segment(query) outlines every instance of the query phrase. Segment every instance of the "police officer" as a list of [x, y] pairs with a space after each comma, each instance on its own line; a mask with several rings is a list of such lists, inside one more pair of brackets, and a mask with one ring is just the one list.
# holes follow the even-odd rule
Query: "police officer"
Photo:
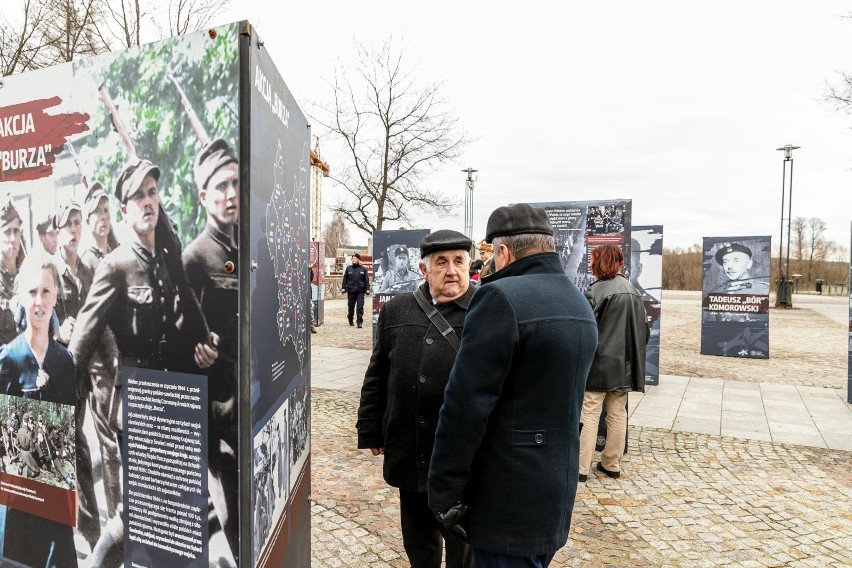
[[380, 291], [383, 292], [413, 292], [417, 287], [419, 283], [423, 280], [422, 276], [410, 269], [410, 261], [408, 248], [404, 245], [395, 245], [391, 251], [391, 261], [395, 264], [393, 269], [384, 274]]
[[[199, 301], [210, 331], [218, 336], [218, 359], [206, 372], [209, 378], [209, 460], [210, 472], [219, 483], [219, 487], [209, 487], [216, 511], [235, 559], [239, 553], [238, 494], [236, 415], [236, 389], [238, 340], [238, 262], [239, 166], [236, 154], [223, 139], [215, 139], [200, 150], [195, 158], [193, 171], [200, 202], [207, 212], [206, 228], [185, 250], [183, 258], [186, 275], [193, 290]], [[227, 444], [231, 451], [221, 452], [222, 443]]]
[[354, 325], [352, 316], [357, 315], [357, 327], [361, 328], [363, 323], [364, 303], [364, 294], [369, 288], [369, 278], [365, 267], [361, 266], [361, 257], [359, 253], [352, 254], [351, 265], [346, 268], [342, 281], [342, 288], [348, 295], [347, 317], [350, 326]]
[[11, 197], [7, 196], [0, 204], [0, 345], [4, 345], [14, 339], [18, 333], [14, 315], [10, 306], [10, 302], [14, 295], [14, 281], [20, 266], [24, 258], [21, 230], [21, 218], [12, 202]]
[[751, 275], [750, 271], [753, 264], [751, 249], [739, 243], [724, 243], [715, 254], [715, 260], [719, 264], [728, 280], [713, 290], [715, 292], [736, 293], [762, 295], [769, 295], [769, 284], [762, 279]]
[[[201, 337], [200, 329], [206, 328], [206, 323], [194, 321], [196, 315], [188, 310], [196, 300], [186, 282], [180, 258], [180, 249], [159, 199], [159, 168], [146, 159], [135, 159], [126, 165], [116, 181], [115, 194], [121, 204], [122, 215], [129, 226], [129, 241], [104, 257], [98, 266], [89, 295], [78, 316], [69, 347], [75, 358], [78, 389], [84, 390], [88, 379], [89, 362], [97, 349], [105, 329], [109, 328], [114, 335], [119, 357], [119, 369], [123, 366], [152, 369], [186, 371], [193, 360], [199, 368], [209, 367], [216, 359], [215, 341], [210, 337]], [[119, 558], [124, 527], [120, 514], [112, 518], [91, 556], [96, 565], [112, 564], [104, 558]], [[117, 374], [114, 400], [120, 401], [121, 379]], [[182, 315], [187, 329], [179, 329], [178, 322]], [[182, 309], [187, 311], [180, 313], [177, 308], [179, 290]], [[113, 408], [114, 415], [120, 415], [120, 411]]]

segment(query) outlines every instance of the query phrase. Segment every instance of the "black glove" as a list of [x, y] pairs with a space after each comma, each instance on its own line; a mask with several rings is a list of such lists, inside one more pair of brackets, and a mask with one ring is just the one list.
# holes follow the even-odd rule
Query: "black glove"
[[458, 523], [466, 513], [468, 509], [468, 507], [460, 502], [458, 502], [445, 512], [435, 512], [435, 514], [440, 523], [449, 530], [466, 540], [467, 536], [466, 530]]

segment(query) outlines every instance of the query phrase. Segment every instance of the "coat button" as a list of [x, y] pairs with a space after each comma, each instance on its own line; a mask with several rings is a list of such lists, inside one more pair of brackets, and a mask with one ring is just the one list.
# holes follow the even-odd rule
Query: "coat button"
[[418, 379], [421, 384], [426, 382], [426, 377], [422, 375], [418, 377], [420, 378]]
[[420, 417], [419, 418], [419, 423], [421, 424], [425, 424], [425, 420], [422, 416]]
[[534, 440], [536, 444], [542, 444], [544, 441], [544, 435], [540, 433], [538, 433], [534, 436]]
[[427, 345], [431, 345], [433, 343], [433, 339], [431, 338], [427, 338], [426, 337], [425, 342]]

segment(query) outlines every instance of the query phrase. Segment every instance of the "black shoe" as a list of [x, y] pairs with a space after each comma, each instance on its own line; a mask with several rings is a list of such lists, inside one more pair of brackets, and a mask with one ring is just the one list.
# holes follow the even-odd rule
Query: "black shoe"
[[359, 329], [363, 327], [361, 323], [358, 323], [357, 325], [357, 329], [358, 327]]
[[311, 327], [311, 333], [316, 335], [317, 331], [316, 327], [312, 326]]
[[348, 321], [350, 326], [354, 326], [354, 323], [352, 318], [349, 318]]
[[607, 476], [614, 479], [618, 479], [620, 476], [620, 471], [612, 471], [606, 470], [603, 466], [601, 462], [598, 462], [596, 468], [598, 471], [603, 472]]
[[585, 483], [586, 481], [587, 483], [588, 476], [583, 474], [579, 474], [579, 482]]

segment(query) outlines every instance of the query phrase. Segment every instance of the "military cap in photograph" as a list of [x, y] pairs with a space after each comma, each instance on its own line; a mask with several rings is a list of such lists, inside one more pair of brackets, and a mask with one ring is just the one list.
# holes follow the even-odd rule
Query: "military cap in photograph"
[[87, 218], [98, 206], [101, 200], [105, 198], [108, 199], [107, 193], [102, 183], [96, 180], [89, 188], [86, 196], [84, 200], [83, 211], [82, 211], [84, 218]]
[[545, 210], [524, 203], [500, 207], [493, 211], [488, 220], [485, 240], [491, 243], [496, 237], [510, 236], [522, 234], [541, 234], [552, 235], [553, 231]]
[[54, 226], [58, 229], [62, 228], [67, 224], [72, 212], [77, 211], [82, 212], [81, 207], [76, 202], [72, 201], [64, 205], [60, 206], [55, 215], [55, 222]]
[[159, 168], [147, 159], [137, 159], [126, 164], [116, 182], [114, 195], [123, 205], [139, 188], [147, 175], [149, 175], [158, 181], [160, 176], [160, 172]]
[[217, 170], [225, 165], [239, 162], [235, 153], [225, 140], [217, 138], [205, 145], [198, 153], [195, 158], [193, 166], [194, 177], [198, 188], [204, 189], [212, 176]]
[[750, 259], [752, 256], [752, 251], [747, 247], [738, 243], [723, 243], [722, 247], [715, 253], [715, 259], [718, 264], [722, 265], [724, 256], [731, 253], [736, 252], [745, 253]]
[[395, 257], [401, 254], [406, 255], [404, 256], [409, 256], [408, 246], [404, 245], [394, 245], [392, 248], [392, 256]]
[[11, 196], [6, 195], [0, 203], [0, 230], [2, 230], [16, 219], [20, 221], [21, 218], [13, 203]]
[[54, 221], [54, 215], [52, 212], [50, 213], [43, 214], [41, 218], [39, 218], [35, 225], [36, 230], [39, 235], [44, 235], [55, 230], [56, 229]]
[[463, 250], [469, 252], [473, 244], [472, 240], [462, 233], [453, 230], [443, 229], [431, 233], [422, 239], [419, 245], [421, 257], [422, 258], [432, 253], [448, 250]]

